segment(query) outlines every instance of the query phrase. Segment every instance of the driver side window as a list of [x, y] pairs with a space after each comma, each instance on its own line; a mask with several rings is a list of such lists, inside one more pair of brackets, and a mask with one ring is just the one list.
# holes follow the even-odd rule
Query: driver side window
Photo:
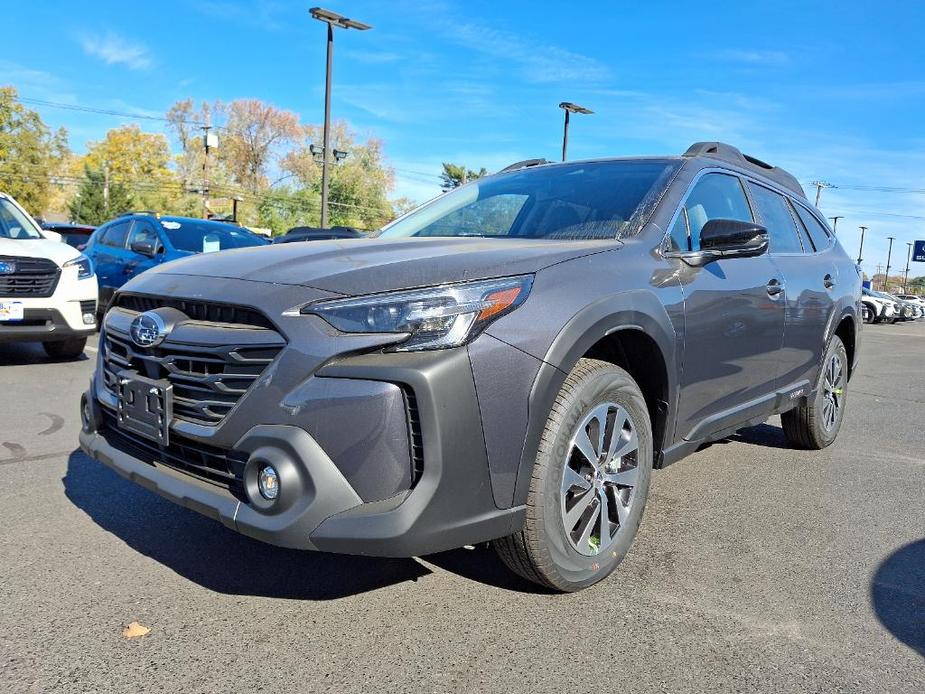
[[[700, 233], [706, 222], [712, 219], [729, 219], [741, 221], [754, 221], [751, 211], [739, 178], [733, 175], [720, 173], [710, 173], [703, 176], [692, 189], [686, 200], [671, 232], [672, 242], [683, 250], [700, 250]], [[685, 247], [683, 237], [685, 225], [687, 234], [687, 247]]]
[[154, 248], [156, 253], [161, 247], [160, 240], [157, 233], [149, 224], [142, 222], [136, 222], [132, 230], [128, 243], [128, 247], [132, 249], [132, 245], [138, 241], [142, 241], [149, 242]]

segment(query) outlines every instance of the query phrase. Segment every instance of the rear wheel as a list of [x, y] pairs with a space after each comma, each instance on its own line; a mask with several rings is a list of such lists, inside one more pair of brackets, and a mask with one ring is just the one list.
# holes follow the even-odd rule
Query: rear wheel
[[783, 429], [789, 443], [794, 447], [806, 449], [821, 449], [831, 444], [837, 436], [842, 423], [847, 396], [848, 360], [844, 345], [838, 336], [833, 336], [827, 349], [814, 396], [793, 409], [781, 415]]
[[578, 591], [607, 577], [624, 558], [635, 537], [644, 510], [652, 468], [653, 452], [651, 426], [645, 400], [637, 385], [626, 371], [606, 362], [582, 359], [568, 376], [550, 412], [537, 455], [527, 502], [527, 517], [523, 530], [493, 543], [500, 557], [512, 571], [533, 582], [562, 591]]
[[43, 346], [48, 356], [55, 359], [74, 359], [83, 354], [87, 340], [86, 336], [79, 338], [73, 338], [60, 341], [44, 342]]

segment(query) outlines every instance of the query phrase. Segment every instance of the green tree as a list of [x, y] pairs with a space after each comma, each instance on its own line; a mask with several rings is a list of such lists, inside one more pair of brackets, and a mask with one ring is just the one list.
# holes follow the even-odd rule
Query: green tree
[[123, 184], [109, 181], [103, 171], [91, 169], [89, 166], [85, 166], [83, 178], [75, 195], [68, 204], [68, 209], [71, 218], [75, 222], [97, 226], [117, 215], [131, 210], [133, 206], [133, 200], [131, 194]]
[[52, 132], [36, 112], [23, 106], [17, 99], [18, 93], [13, 87], [0, 87], [0, 188], [14, 197], [33, 215], [42, 216], [53, 192], [53, 177], [59, 170], [68, 154], [67, 132], [63, 128]]
[[[394, 172], [385, 163], [380, 140], [372, 137], [361, 143], [356, 134], [342, 120], [333, 123], [331, 135], [332, 150], [347, 152], [347, 157], [339, 162], [331, 163], [329, 193], [330, 224], [350, 226], [368, 230], [377, 229], [395, 217], [395, 212], [388, 197], [394, 187]], [[283, 158], [281, 168], [297, 179], [302, 187], [311, 191], [319, 202], [311, 223], [317, 225], [320, 215], [321, 163], [310, 151], [309, 145], [322, 143], [322, 130], [320, 126], [305, 126], [301, 143]]]
[[443, 170], [440, 176], [442, 182], [441, 185], [443, 191], [448, 191], [462, 185], [467, 182], [480, 178], [488, 174], [487, 170], [483, 167], [477, 172], [460, 165], [444, 162], [442, 165]]

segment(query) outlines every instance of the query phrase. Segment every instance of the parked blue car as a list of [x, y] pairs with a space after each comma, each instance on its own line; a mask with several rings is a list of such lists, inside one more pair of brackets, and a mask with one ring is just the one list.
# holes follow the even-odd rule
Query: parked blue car
[[234, 224], [186, 217], [166, 216], [146, 212], [125, 214], [107, 222], [94, 232], [83, 252], [92, 259], [99, 281], [99, 311], [104, 312], [116, 290], [137, 274], [162, 263], [196, 254], [236, 248], [265, 245], [269, 242], [259, 235]]

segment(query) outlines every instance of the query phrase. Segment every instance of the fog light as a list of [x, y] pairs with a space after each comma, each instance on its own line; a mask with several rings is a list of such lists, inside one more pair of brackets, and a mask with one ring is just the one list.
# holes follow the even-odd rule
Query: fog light
[[275, 468], [269, 465], [265, 465], [259, 472], [258, 477], [258, 486], [260, 494], [266, 499], [271, 501], [277, 499], [279, 492], [279, 479], [278, 474]]
[[91, 325], [95, 324], [96, 320], [95, 314], [91, 313], [84, 313], [82, 317], [83, 323], [86, 325]]

